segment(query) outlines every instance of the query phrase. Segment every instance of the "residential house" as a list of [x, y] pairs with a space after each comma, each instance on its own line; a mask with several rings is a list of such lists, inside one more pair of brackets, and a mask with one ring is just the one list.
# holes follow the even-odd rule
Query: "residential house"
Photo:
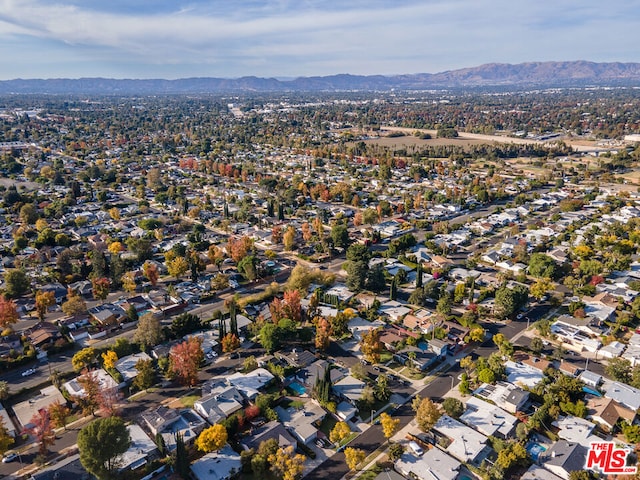
[[568, 480], [571, 472], [578, 471], [583, 471], [586, 463], [587, 449], [579, 443], [575, 442], [569, 442], [565, 440], [560, 440], [553, 444], [552, 447], [539, 457], [543, 462], [543, 467], [563, 479]]
[[62, 386], [69, 394], [72, 397], [82, 398], [86, 395], [82, 383], [82, 379], [87, 377], [87, 375], [91, 375], [99, 387], [100, 391], [106, 391], [119, 388], [118, 384], [104, 369], [100, 368], [83, 375], [76, 377], [69, 381], [65, 382]]
[[229, 445], [225, 445], [221, 450], [209, 453], [205, 455], [198, 460], [192, 463], [190, 467], [192, 476], [196, 480], [228, 480], [236, 476], [241, 470], [241, 456], [233, 450]]
[[335, 394], [353, 404], [362, 398], [362, 393], [366, 385], [364, 381], [359, 380], [352, 376], [350, 374], [332, 386], [332, 388]]
[[307, 367], [296, 374], [296, 379], [310, 389], [314, 388], [319, 378], [323, 378], [327, 369], [329, 369], [329, 373], [332, 384], [337, 382], [346, 376], [340, 368], [330, 368], [329, 363], [325, 360], [317, 360]]
[[194, 410], [212, 425], [224, 420], [234, 413], [243, 408], [244, 399], [235, 387], [229, 387], [221, 384], [219, 387], [213, 389], [209, 394], [194, 402]]
[[384, 327], [385, 323], [379, 320], [374, 320], [373, 322], [363, 319], [359, 315], [350, 320], [348, 324], [348, 328], [355, 340], [360, 341], [363, 334], [373, 329]]
[[624, 406], [636, 411], [640, 408], [640, 390], [623, 383], [608, 380], [603, 383], [602, 389], [605, 393], [605, 397], [615, 400]]
[[580, 374], [579, 379], [586, 385], [591, 387], [596, 388], [602, 383], [603, 379], [602, 375], [586, 370]]
[[225, 377], [226, 382], [229, 386], [233, 386], [248, 400], [253, 400], [260, 392], [264, 388], [273, 381], [274, 377], [269, 371], [263, 368], [259, 368], [248, 373], [237, 372], [231, 375]]
[[616, 401], [610, 398], [591, 396], [587, 402], [587, 418], [598, 424], [606, 429], [611, 430], [617, 423], [621, 419], [625, 420], [627, 423], [632, 424], [636, 417], [636, 412], [622, 405]]
[[0, 418], [9, 435], [15, 438], [17, 432], [14, 424], [9, 414], [2, 404], [0, 404]]
[[18, 421], [23, 428], [28, 428], [32, 426], [31, 421], [34, 416], [42, 409], [48, 409], [49, 406], [57, 402], [61, 404], [65, 404], [66, 400], [60, 391], [55, 386], [51, 385], [40, 390], [39, 394], [31, 397], [30, 399], [13, 405], [12, 407]]
[[447, 415], [442, 415], [433, 427], [435, 431], [448, 438], [450, 442], [445, 451], [461, 462], [479, 465], [487, 456], [491, 452], [491, 448], [487, 444], [487, 437], [452, 418]]
[[497, 406], [475, 397], [470, 397], [466, 402], [466, 409], [460, 420], [484, 435], [489, 436], [494, 436], [505, 439], [510, 437], [515, 430], [518, 420], [516, 417], [508, 413]]
[[52, 465], [46, 467], [31, 474], [30, 480], [96, 480], [96, 477], [86, 471], [80, 460], [79, 454], [75, 454], [56, 462]]
[[416, 347], [408, 346], [393, 355], [394, 359], [403, 365], [409, 364], [413, 364], [414, 367], [422, 371], [426, 370], [438, 361], [441, 357], [435, 353], [429, 350], [424, 350]]
[[524, 474], [519, 480], [561, 480], [561, 477], [559, 477], [550, 471], [545, 469], [537, 464], [533, 464]]
[[528, 401], [529, 397], [529, 392], [525, 391], [513, 384], [499, 381], [493, 385], [484, 383], [472, 393], [481, 398], [491, 401], [504, 410], [510, 413], [514, 414], [518, 411], [523, 411], [525, 405]]
[[118, 372], [123, 376], [124, 381], [128, 383], [132, 382], [134, 378], [139, 374], [135, 366], [140, 360], [151, 361], [151, 357], [144, 352], [139, 352], [141, 353], [132, 354], [124, 357], [116, 362], [115, 367]]
[[534, 387], [545, 377], [539, 369], [520, 362], [514, 362], [510, 360], [505, 363], [506, 373], [508, 382], [517, 385], [522, 385], [530, 388]]
[[10, 334], [6, 336], [0, 337], [0, 357], [7, 357], [11, 356], [15, 354], [23, 354], [23, 348], [20, 335], [14, 334]]
[[430, 448], [421, 456], [416, 456], [409, 453], [404, 453], [396, 463], [395, 468], [408, 478], [412, 478], [416, 480], [456, 480], [458, 477], [461, 463], [438, 448]]
[[609, 359], [616, 358], [622, 355], [626, 347], [626, 345], [620, 342], [616, 341], [612, 341], [612, 342], [599, 349], [598, 353], [601, 358], [605, 359]]
[[317, 360], [316, 356], [307, 350], [301, 352], [294, 348], [291, 352], [276, 352], [276, 357], [286, 361], [289, 365], [297, 369], [307, 367]]
[[558, 429], [558, 436], [562, 439], [572, 442], [577, 442], [588, 448], [591, 442], [595, 442], [602, 441], [603, 438], [593, 435], [593, 430], [595, 429], [596, 425], [588, 420], [570, 415], [565, 416], [559, 416], [557, 420], [553, 421], [551, 425]]
[[156, 444], [150, 439], [140, 426], [132, 424], [127, 426], [131, 442], [128, 449], [121, 457], [119, 463], [119, 471], [122, 472], [126, 470], [136, 470], [145, 466], [148, 462], [158, 451]]
[[253, 449], [257, 451], [260, 444], [265, 441], [272, 439], [277, 440], [279, 448], [285, 448], [291, 446], [295, 449], [297, 449], [298, 443], [289, 432], [284, 425], [277, 421], [271, 421], [251, 431], [251, 435], [244, 437], [241, 444], [245, 450]]
[[308, 401], [302, 409], [298, 409], [291, 407], [284, 409], [281, 407], [276, 407], [275, 410], [280, 420], [291, 433], [302, 443], [306, 445], [315, 440], [317, 438], [319, 425], [328, 413], [313, 401]]

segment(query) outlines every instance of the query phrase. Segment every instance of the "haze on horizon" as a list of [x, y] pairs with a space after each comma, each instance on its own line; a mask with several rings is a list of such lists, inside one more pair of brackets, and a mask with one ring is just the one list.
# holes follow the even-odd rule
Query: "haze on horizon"
[[3, 59], [0, 79], [105, 77], [112, 78], [155, 78], [216, 77], [233, 78], [250, 75], [265, 77], [293, 77], [345, 73], [369, 75], [374, 74], [433, 73], [494, 62], [503, 63], [576, 60], [638, 62], [640, 0], [613, 0], [605, 4], [591, 0], [566, 0], [562, 2], [513, 0], [398, 0], [391, 2], [380, 0], [239, 0], [232, 2], [213, 0], [193, 0], [186, 2], [165, 0], [0, 0], [0, 54]]

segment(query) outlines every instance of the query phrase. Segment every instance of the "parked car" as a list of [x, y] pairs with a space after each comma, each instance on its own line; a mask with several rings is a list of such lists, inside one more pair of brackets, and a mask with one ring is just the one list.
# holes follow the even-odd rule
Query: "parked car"
[[26, 377], [32, 375], [36, 373], [36, 369], [34, 368], [30, 368], [21, 373], [23, 377]]
[[18, 456], [17, 454], [12, 452], [5, 455], [2, 459], [2, 463], [9, 463], [16, 459]]
[[415, 441], [410, 441], [408, 444], [409, 448], [412, 450], [415, 455], [419, 456], [423, 455], [424, 451]]

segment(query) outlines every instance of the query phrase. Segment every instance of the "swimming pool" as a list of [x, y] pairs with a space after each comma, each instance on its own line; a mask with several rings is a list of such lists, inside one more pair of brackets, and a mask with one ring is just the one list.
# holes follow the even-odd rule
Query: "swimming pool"
[[530, 442], [527, 446], [526, 450], [527, 450], [533, 460], [536, 462], [538, 461], [540, 455], [546, 451], [547, 449], [546, 447], [537, 443]]
[[306, 393], [306, 389], [304, 386], [297, 382], [293, 382], [288, 385], [288, 386], [291, 390], [299, 396], [305, 395]]

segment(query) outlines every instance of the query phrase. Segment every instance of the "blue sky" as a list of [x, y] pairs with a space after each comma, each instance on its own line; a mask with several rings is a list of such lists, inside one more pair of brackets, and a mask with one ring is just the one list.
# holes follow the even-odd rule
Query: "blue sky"
[[0, 79], [24, 78], [97, 77], [124, 78], [178, 78], [201, 76], [233, 78], [246, 75], [269, 77], [292, 77], [343, 73], [362, 74], [396, 74], [445, 71], [488, 63], [518, 63], [530, 61], [573, 60], [640, 62], [640, 0], [443, 0], [197, 0], [182, 2], [178, 0], [0, 0]]

